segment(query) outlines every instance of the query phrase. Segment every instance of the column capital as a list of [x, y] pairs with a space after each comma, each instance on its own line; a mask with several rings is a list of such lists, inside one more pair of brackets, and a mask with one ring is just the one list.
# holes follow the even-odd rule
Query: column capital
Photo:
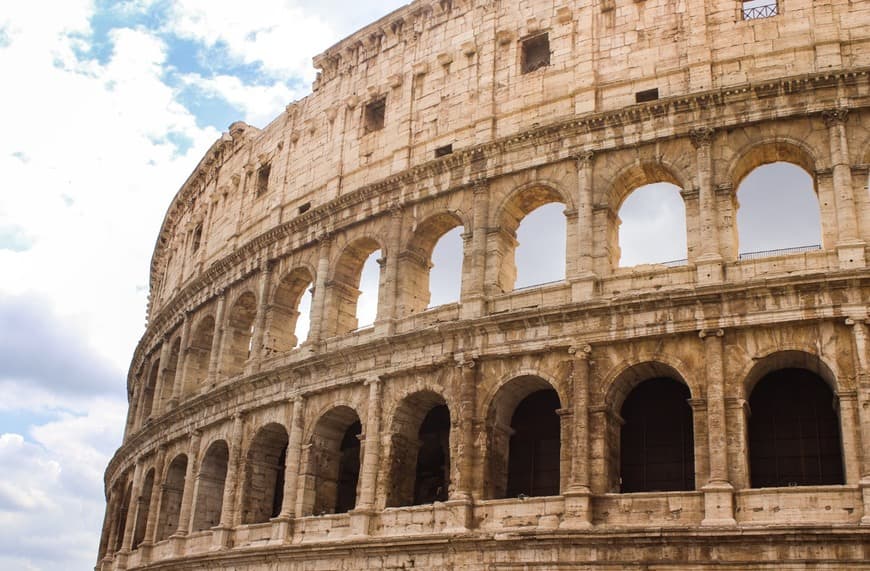
[[479, 355], [475, 353], [470, 353], [468, 354], [458, 354], [454, 355], [455, 362], [457, 368], [462, 369], [474, 369], [478, 364], [479, 359]]
[[591, 150], [583, 150], [585, 151], [580, 151], [573, 154], [572, 157], [577, 163], [578, 167], [582, 168], [586, 168], [590, 167], [594, 159], [595, 152]]
[[693, 146], [697, 149], [703, 147], [709, 147], [712, 143], [715, 133], [715, 129], [704, 126], [692, 128], [689, 133]]
[[821, 113], [822, 118], [826, 126], [830, 128], [836, 125], [845, 124], [848, 118], [849, 109], [845, 108], [835, 108], [833, 109], [823, 110]]
[[367, 379], [363, 381], [364, 386], [370, 386], [374, 385], [376, 386], [380, 384], [383, 380], [382, 376], [378, 375], [380, 376], [375, 376]]
[[471, 187], [474, 194], [478, 194], [484, 192], [488, 192], [489, 188], [489, 180], [486, 178], [479, 178], [471, 181]]
[[846, 326], [865, 325], [867, 322], [867, 318], [863, 317], [847, 317], [844, 322]]
[[723, 328], [716, 328], [714, 329], [701, 329], [698, 334], [699, 338], [704, 339], [708, 337], [720, 337], [718, 338], [724, 337], [725, 332]]
[[568, 353], [573, 356], [577, 359], [587, 360], [591, 358], [592, 346], [588, 344], [583, 344], [579, 345], [573, 345], [568, 348]]

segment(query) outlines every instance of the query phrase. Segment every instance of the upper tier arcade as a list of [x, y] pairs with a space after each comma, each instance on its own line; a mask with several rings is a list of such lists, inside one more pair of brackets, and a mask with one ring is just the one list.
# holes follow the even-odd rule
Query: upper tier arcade
[[[127, 375], [130, 406], [124, 441], [106, 470], [107, 509], [99, 557], [99, 569], [365, 570], [386, 569], [543, 570], [618, 568], [809, 570], [866, 569], [870, 531], [870, 190], [870, 2], [827, 0], [732, 1], [602, 0], [550, 1], [418, 0], [367, 26], [314, 58], [320, 73], [312, 91], [262, 130], [238, 122], [215, 143], [179, 191], [165, 216], [152, 261], [148, 323]], [[818, 241], [751, 253], [736, 219], [752, 205], [736, 198], [745, 181], [775, 162], [801, 172], [817, 219]], [[621, 211], [636, 190], [666, 182], [684, 212], [685, 259], [622, 267]], [[526, 287], [517, 255], [523, 221], [550, 204], [564, 211], [557, 238], [539, 257], [565, 262], [559, 279]], [[438, 306], [432, 298], [433, 251], [450, 232], [456, 238], [457, 300]], [[377, 257], [377, 310], [370, 328], [357, 319], [363, 267]], [[297, 329], [302, 314], [311, 319], [306, 340]], [[760, 226], [783, 222], [778, 211]]]

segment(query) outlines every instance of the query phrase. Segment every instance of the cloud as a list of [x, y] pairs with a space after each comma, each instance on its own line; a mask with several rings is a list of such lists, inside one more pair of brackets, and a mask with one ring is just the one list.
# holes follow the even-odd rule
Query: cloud
[[276, 118], [283, 110], [289, 102], [298, 99], [307, 94], [307, 88], [293, 88], [282, 82], [273, 82], [269, 84], [248, 84], [243, 82], [237, 77], [229, 75], [219, 75], [209, 78], [204, 77], [199, 74], [185, 74], [180, 78], [184, 84], [195, 90], [202, 96], [220, 98], [242, 111], [244, 115], [243, 120], [250, 124], [262, 127]]

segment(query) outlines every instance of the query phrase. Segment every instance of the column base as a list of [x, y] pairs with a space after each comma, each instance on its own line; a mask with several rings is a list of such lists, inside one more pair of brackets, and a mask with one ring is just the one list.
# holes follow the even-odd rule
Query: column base
[[141, 564], [145, 564], [150, 562], [153, 548], [154, 544], [148, 541], [144, 541], [138, 545], [138, 549]]
[[854, 269], [866, 267], [866, 260], [865, 251], [866, 245], [864, 241], [857, 240], [837, 244], [836, 248], [839, 262], [840, 269]]
[[709, 527], [732, 527], [738, 525], [734, 516], [734, 490], [730, 483], [724, 482], [715, 482], [707, 485], [702, 488], [704, 494], [705, 516], [701, 523], [702, 526]]
[[230, 549], [232, 546], [233, 528], [228, 526], [219, 525], [211, 529], [213, 530], [211, 551], [221, 551]]
[[859, 484], [859, 489], [861, 490], [863, 503], [863, 515], [859, 523], [863, 526], [870, 526], [870, 478], [862, 478]]
[[126, 550], [122, 550], [115, 553], [111, 567], [113, 571], [122, 571], [126, 570], [128, 556], [129, 558], [130, 551]]
[[571, 285], [571, 302], [578, 302], [587, 301], [595, 297], [597, 289], [598, 278], [595, 273], [587, 272], [570, 281]]
[[471, 529], [473, 522], [473, 505], [470, 496], [463, 494], [462, 496], [451, 499], [443, 504], [449, 512], [450, 521], [444, 531], [459, 532], [463, 532]]
[[695, 260], [696, 272], [696, 280], [698, 285], [718, 284], [724, 280], [724, 268], [721, 256], [714, 254], [706, 254], [699, 257]]
[[289, 516], [279, 516], [270, 520], [272, 525], [271, 534], [269, 545], [283, 545], [288, 543], [292, 540], [293, 526], [293, 518]]
[[356, 509], [349, 512], [350, 518], [350, 533], [351, 537], [364, 537], [370, 535], [370, 529], [369, 529], [371, 517], [374, 513], [373, 510], [365, 509]]
[[172, 546], [172, 553], [177, 557], [183, 556], [185, 554], [186, 540], [186, 534], [179, 534], [177, 533], [170, 536], [169, 540]]
[[591, 494], [589, 488], [577, 488], [579, 489], [569, 490], [564, 493], [565, 503], [565, 512], [562, 521], [559, 526], [560, 529], [573, 530], [586, 530], [592, 528]]

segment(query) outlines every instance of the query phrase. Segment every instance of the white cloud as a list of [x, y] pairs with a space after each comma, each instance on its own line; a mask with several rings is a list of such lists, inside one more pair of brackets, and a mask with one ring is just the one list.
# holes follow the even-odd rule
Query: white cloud
[[207, 96], [220, 98], [240, 109], [245, 114], [241, 119], [250, 124], [260, 127], [264, 126], [273, 120], [283, 111], [287, 104], [307, 94], [307, 89], [295, 89], [282, 82], [274, 82], [269, 85], [258, 84], [254, 85], [244, 83], [237, 77], [229, 75], [217, 75], [210, 78], [206, 78], [198, 74], [184, 74], [181, 79], [187, 85]]
[[172, 4], [169, 28], [180, 37], [200, 42], [211, 48], [222, 48], [231, 63], [259, 64], [265, 74], [279, 79], [303, 78], [307, 83], [314, 79], [314, 71], [311, 65], [311, 57], [328, 46], [336, 38], [336, 33], [330, 25], [318, 16], [304, 10], [295, 3], [287, 0], [263, 0], [257, 3], [256, 9], [242, 9], [237, 3], [215, 2], [208, 0], [180, 0]]

